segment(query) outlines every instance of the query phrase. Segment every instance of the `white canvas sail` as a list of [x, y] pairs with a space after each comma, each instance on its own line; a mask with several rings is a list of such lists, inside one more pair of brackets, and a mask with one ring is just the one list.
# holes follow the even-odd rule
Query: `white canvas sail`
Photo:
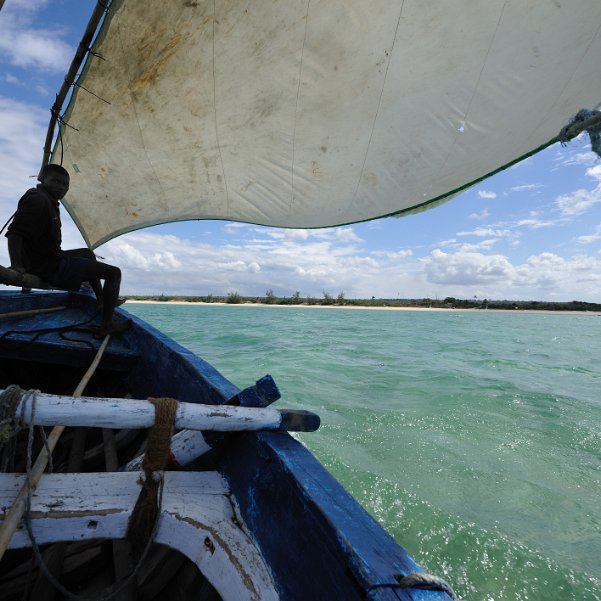
[[428, 0], [290, 0], [151, 2], [139, 0], [113, 0], [93, 50], [102, 58], [91, 54], [67, 110], [62, 135], [52, 157], [72, 173], [72, 188], [64, 202], [91, 247], [122, 233], [157, 223], [191, 219], [221, 219], [284, 227], [324, 227], [427, 208], [549, 142], [579, 108], [595, 108], [601, 100], [599, 69], [601, 54], [601, 2], [597, 0]]

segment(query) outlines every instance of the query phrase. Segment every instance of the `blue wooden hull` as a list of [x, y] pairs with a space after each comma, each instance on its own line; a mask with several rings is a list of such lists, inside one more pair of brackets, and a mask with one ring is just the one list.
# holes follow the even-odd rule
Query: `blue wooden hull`
[[[442, 591], [397, 588], [398, 576], [424, 571], [327, 471], [305, 447], [284, 431], [259, 433], [217, 434], [206, 433], [206, 439], [215, 449], [189, 469], [203, 469], [203, 462], [226, 477], [243, 517], [270, 569], [280, 598], [288, 600], [336, 600], [393, 599], [439, 601], [451, 598]], [[133, 398], [170, 397], [190, 403], [224, 404], [241, 391], [212, 366], [138, 318], [118, 310], [132, 320], [133, 326], [125, 335], [110, 342], [98, 378], [106, 377], [109, 381], [124, 380]], [[49, 379], [49, 387], [59, 390], [62, 371], [71, 380], [86, 369], [100, 343], [89, 332], [70, 333], [66, 340], [56, 333], [44, 334], [31, 343], [32, 334], [6, 333], [56, 327], [70, 323], [83, 323], [96, 313], [94, 298], [85, 294], [44, 292], [40, 293], [1, 292], [0, 313], [66, 306], [65, 310], [0, 319], [0, 365], [4, 365], [2, 388], [11, 382], [6, 381], [13, 373], [19, 378], [18, 362], [25, 361], [47, 366], [57, 376]]]

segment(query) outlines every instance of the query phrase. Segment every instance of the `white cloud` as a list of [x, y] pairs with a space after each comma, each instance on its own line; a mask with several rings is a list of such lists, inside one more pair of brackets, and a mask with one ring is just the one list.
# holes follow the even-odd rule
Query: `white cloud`
[[235, 222], [226, 223], [223, 228], [224, 233], [231, 235], [238, 235], [241, 230], [254, 228], [254, 226], [250, 224]]
[[481, 212], [477, 213], [473, 213], [468, 216], [469, 219], [476, 220], [483, 220], [487, 219], [490, 215], [489, 211], [487, 209], [483, 209]]
[[587, 151], [586, 152], [558, 153], [556, 160], [563, 166], [584, 166], [594, 164], [598, 162], [599, 158], [593, 151]]
[[0, 180], [2, 184], [0, 188], [0, 210], [4, 211], [8, 204], [7, 210], [14, 210], [17, 201], [26, 189], [35, 186], [37, 173], [42, 160], [42, 147], [48, 123], [48, 111], [35, 106], [0, 97]]
[[376, 251], [372, 252], [372, 256], [383, 257], [392, 260], [396, 260], [405, 259], [414, 255], [413, 251], [409, 249], [405, 249], [394, 252], [386, 251]]
[[557, 225], [557, 222], [548, 220], [544, 220], [532, 218], [528, 219], [519, 220], [516, 224], [517, 226], [526, 227], [533, 229], [538, 229], [547, 227], [551, 227]]
[[598, 240], [601, 240], [601, 223], [596, 226], [593, 234], [586, 235], [582, 235], [578, 238], [578, 242], [582, 244], [589, 244]]
[[588, 168], [586, 171], [586, 175], [592, 177], [597, 180], [601, 182], [601, 164], [598, 164], [593, 167]]
[[31, 67], [42, 70], [64, 71], [68, 68], [74, 53], [72, 47], [61, 39], [64, 32], [56, 30], [36, 29], [31, 27], [30, 22], [31, 13], [39, 9], [46, 2], [9, 2], [2, 12], [2, 17], [0, 21], [0, 58], [15, 66], [24, 68]]
[[356, 242], [358, 243], [363, 241], [355, 232], [352, 227], [343, 227], [341, 228], [335, 228], [335, 235], [338, 240], [346, 242]]
[[494, 191], [479, 190], [478, 193], [479, 198], [486, 199], [494, 199], [498, 196], [497, 195]]
[[411, 251], [401, 251], [390, 257], [376, 258], [356, 247], [357, 236], [352, 234], [352, 228], [329, 228], [325, 230], [306, 230], [306, 235], [297, 235], [299, 231], [252, 227], [250, 233], [262, 232], [263, 239], [237, 240], [227, 245], [214, 245], [186, 240], [170, 235], [162, 235], [150, 232], [135, 232], [110, 241], [99, 251], [109, 263], [119, 265], [123, 271], [123, 292], [127, 293], [220, 294], [235, 290], [246, 295], [263, 294], [266, 289], [273, 288], [277, 294], [289, 295], [296, 290], [302, 290], [304, 294], [320, 295], [322, 290], [344, 290], [347, 296], [357, 296], [367, 292], [361, 288], [365, 283], [365, 274], [376, 272], [382, 267], [380, 260], [392, 264], [404, 256], [410, 256]]
[[459, 252], [472, 252], [482, 250], [489, 250], [500, 241], [497, 237], [492, 239], [487, 239], [477, 243], [464, 243], [459, 246]]
[[37, 11], [44, 7], [48, 4], [48, 0], [10, 0], [6, 8], [12, 8], [17, 7], [23, 11], [30, 11], [28, 12]]
[[422, 260], [425, 266], [425, 270], [429, 281], [437, 284], [456, 285], [464, 286], [469, 285], [487, 283], [494, 281], [498, 282], [507, 279], [512, 267], [507, 258], [501, 255], [487, 255], [471, 252], [460, 252], [453, 254], [445, 253], [437, 248], [427, 257]]
[[455, 235], [460, 236], [468, 236], [485, 237], [489, 236], [498, 237], [508, 237], [512, 234], [509, 230], [505, 229], [477, 228], [471, 231], [459, 232]]
[[529, 257], [525, 263], [517, 266], [514, 271], [512, 279], [515, 285], [531, 287], [535, 286], [541, 289], [551, 289], [560, 288], [566, 280], [574, 279], [573, 271], [582, 270], [582, 258], [577, 258], [572, 260], [568, 260], [548, 251], [537, 255]]
[[579, 189], [571, 193], [559, 196], [555, 199], [555, 204], [563, 216], [571, 217], [583, 214], [595, 205], [601, 202], [601, 185], [593, 190]]
[[544, 187], [544, 185], [540, 184], [523, 184], [525, 185], [520, 185], [512, 187], [511, 190], [513, 192], [519, 192], [536, 190], [540, 189]]
[[502, 255], [491, 255], [473, 252], [445, 253], [438, 249], [422, 260], [428, 281], [440, 285], [444, 285], [448, 294], [468, 298], [476, 289], [479, 296], [486, 296], [490, 298], [551, 299], [560, 295], [559, 300], [586, 299], [593, 300], [601, 295], [601, 257], [582, 255], [566, 258], [550, 252], [544, 252], [530, 257], [523, 263], [514, 266], [508, 258]]

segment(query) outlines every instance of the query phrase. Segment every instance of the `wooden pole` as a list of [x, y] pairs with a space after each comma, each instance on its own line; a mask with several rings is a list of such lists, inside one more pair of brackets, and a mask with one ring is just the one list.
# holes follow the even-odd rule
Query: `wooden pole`
[[42, 167], [49, 163], [51, 155], [55, 127], [59, 119], [63, 104], [73, 84], [83, 62], [88, 53], [100, 22], [106, 10], [105, 3], [99, 0], [93, 12], [69, 69], [62, 85], [56, 97], [55, 102], [51, 109], [51, 115], [45, 143], [42, 163]]
[[[31, 470], [30, 486], [23, 485], [0, 527], [0, 560], [2, 559], [10, 541], [24, 514], [29, 490], [33, 494], [46, 468], [49, 457], [48, 451], [51, 455], [66, 426], [55, 426], [47, 439], [47, 447], [42, 448]], [[87, 384], [95, 371], [110, 340], [110, 335], [106, 335], [93, 361], [74, 392], [74, 396], [81, 396]]]
[[[36, 408], [33, 425], [44, 426], [53, 425], [95, 427], [118, 429], [141, 429], [151, 427], [155, 422], [155, 406], [148, 400], [114, 398], [62, 396], [38, 393], [36, 399]], [[319, 425], [319, 417], [312, 412], [300, 410], [201, 404], [185, 402], [180, 402], [177, 407], [174, 426], [179, 429], [226, 432], [240, 431], [281, 430], [306, 432], [316, 430]], [[31, 401], [23, 397], [16, 410], [24, 415], [24, 422], [29, 423], [32, 413], [27, 404]]]
[[66, 309], [66, 306], [57, 306], [57, 307], [38, 309], [27, 310], [10, 312], [6, 313], [0, 313], [0, 319], [18, 317], [31, 315], [45, 313], [61, 311]]

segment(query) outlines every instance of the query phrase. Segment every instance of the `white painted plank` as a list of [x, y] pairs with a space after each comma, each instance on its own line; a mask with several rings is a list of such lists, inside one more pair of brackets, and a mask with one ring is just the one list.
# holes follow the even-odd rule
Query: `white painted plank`
[[[225, 600], [274, 600], [278, 598], [268, 568], [245, 528], [235, 525], [242, 520], [234, 511], [225, 479], [216, 472], [166, 472], [162, 507], [156, 542], [178, 549], [197, 565]], [[129, 518], [140, 490], [140, 473], [51, 474], [43, 477], [33, 498], [31, 511], [33, 532], [38, 544], [101, 538], [125, 538]], [[3, 517], [24, 482], [24, 475], [0, 474], [0, 517]], [[11, 539], [10, 548], [22, 548], [30, 545], [25, 528], [20, 528]]]

